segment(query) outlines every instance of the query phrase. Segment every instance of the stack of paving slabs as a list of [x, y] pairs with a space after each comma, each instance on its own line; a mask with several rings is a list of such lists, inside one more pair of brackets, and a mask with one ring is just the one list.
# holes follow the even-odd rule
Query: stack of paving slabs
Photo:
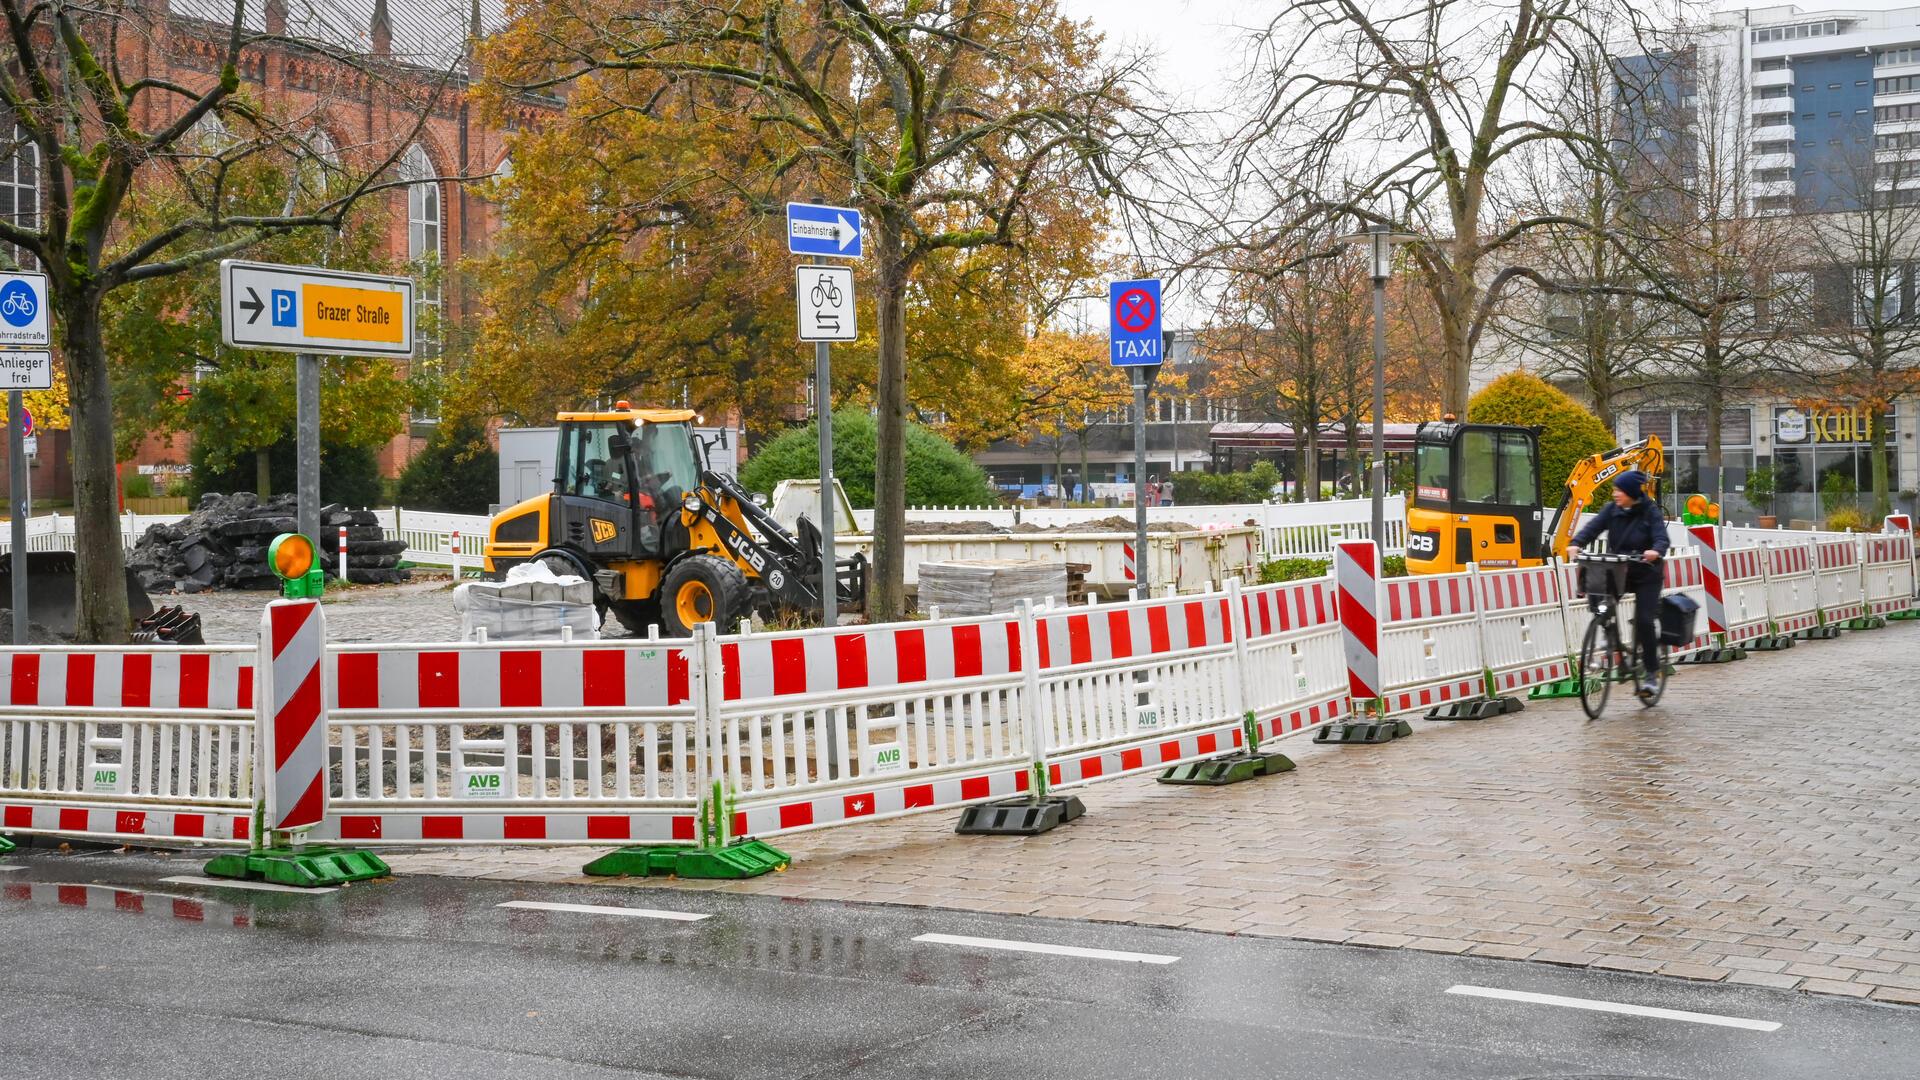
[[513, 566], [504, 581], [465, 581], [454, 589], [454, 609], [461, 615], [463, 639], [472, 640], [484, 629], [487, 640], [560, 640], [567, 629], [574, 638], [596, 638], [600, 620], [591, 583], [577, 576], [557, 576], [543, 564], [536, 563]]
[[924, 563], [919, 568], [918, 598], [922, 610], [937, 606], [943, 616], [969, 616], [1013, 612], [1024, 599], [1039, 605], [1050, 599], [1063, 604], [1068, 596], [1068, 574], [1065, 562], [1042, 560], [956, 560]]
[[337, 558], [340, 528], [347, 529], [348, 561], [346, 581], [362, 584], [390, 584], [410, 580], [411, 571], [398, 565], [407, 545], [404, 539], [387, 539], [375, 513], [369, 510], [350, 511], [336, 503], [322, 508], [320, 541], [322, 548], [320, 558], [323, 568], [336, 577], [340, 576]]

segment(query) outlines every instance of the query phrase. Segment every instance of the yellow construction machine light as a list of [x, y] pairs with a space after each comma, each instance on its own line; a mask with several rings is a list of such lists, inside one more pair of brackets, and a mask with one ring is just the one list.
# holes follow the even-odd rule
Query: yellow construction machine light
[[276, 537], [268, 547], [268, 563], [283, 583], [283, 595], [289, 599], [316, 598], [322, 595], [324, 587], [324, 571], [318, 567], [316, 544], [309, 538], [300, 533], [286, 533]]

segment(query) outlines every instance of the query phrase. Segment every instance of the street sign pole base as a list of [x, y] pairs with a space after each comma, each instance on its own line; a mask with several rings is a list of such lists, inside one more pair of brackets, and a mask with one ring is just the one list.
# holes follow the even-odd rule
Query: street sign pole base
[[1019, 799], [973, 805], [965, 808], [954, 832], [964, 835], [1037, 835], [1082, 817], [1086, 810], [1078, 796], [1047, 795], [1035, 800]]
[[1237, 752], [1208, 759], [1174, 766], [1164, 771], [1157, 779], [1160, 783], [1179, 785], [1223, 786], [1290, 771], [1295, 768], [1295, 763], [1282, 753]]
[[1347, 721], [1329, 724], [1320, 728], [1313, 742], [1323, 744], [1374, 744], [1383, 743], [1410, 736], [1413, 732], [1411, 726], [1406, 720]]
[[1518, 697], [1481, 697], [1439, 706], [1426, 713], [1423, 719], [1441, 721], [1473, 721], [1489, 719], [1522, 711], [1525, 703]]
[[257, 881], [302, 888], [327, 887], [391, 876], [391, 869], [381, 858], [369, 851], [312, 846], [297, 848], [270, 848], [244, 853], [221, 854], [207, 863], [203, 871], [210, 877]]
[[713, 847], [629, 847], [610, 852], [588, 863], [583, 869], [584, 875], [600, 877], [655, 877], [740, 880], [788, 869], [792, 860], [790, 855], [762, 841], [750, 839], [729, 845]]

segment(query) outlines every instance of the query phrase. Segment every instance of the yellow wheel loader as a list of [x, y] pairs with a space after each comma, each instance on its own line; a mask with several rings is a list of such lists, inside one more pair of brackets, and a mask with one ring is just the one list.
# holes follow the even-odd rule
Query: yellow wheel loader
[[[622, 400], [612, 412], [561, 412], [553, 491], [506, 508], [491, 520], [485, 552], [487, 574], [499, 579], [515, 564], [541, 561], [557, 574], [577, 575], [593, 582], [596, 606], [636, 634], [657, 623], [667, 636], [686, 636], [697, 623], [713, 622], [729, 630], [750, 612], [791, 612], [816, 617], [822, 607], [822, 542], [817, 526], [803, 515], [790, 533], [731, 477], [708, 469], [691, 410], [633, 408]], [[864, 555], [838, 560], [832, 578], [840, 611], [857, 610], [864, 605], [867, 575]]]
[[1462, 572], [1470, 562], [1487, 568], [1541, 565], [1547, 557], [1563, 557], [1584, 506], [1597, 488], [1622, 472], [1636, 468], [1657, 479], [1665, 468], [1661, 441], [1655, 436], [1582, 459], [1570, 472], [1564, 500], [1548, 521], [1539, 494], [1539, 427], [1464, 423], [1450, 419], [1422, 423], [1415, 436], [1415, 491], [1408, 509], [1406, 564], [1410, 574]]

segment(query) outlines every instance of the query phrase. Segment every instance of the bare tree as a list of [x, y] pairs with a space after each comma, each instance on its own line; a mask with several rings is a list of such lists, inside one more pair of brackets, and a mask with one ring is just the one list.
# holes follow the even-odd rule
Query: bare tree
[[[436, 78], [346, 49], [364, 29], [334, 25], [329, 8], [292, 2], [274, 8], [266, 22], [249, 19], [245, 2], [166, 5], [117, 0], [91, 4], [0, 0], [9, 34], [0, 50], [0, 101], [13, 127], [9, 156], [43, 162], [43, 209], [0, 221], [0, 239], [45, 273], [72, 398], [78, 636], [88, 642], [124, 642], [130, 631], [115, 474], [113, 397], [101, 318], [102, 299], [121, 286], [177, 274], [245, 250], [266, 236], [298, 229], [338, 228], [355, 203], [388, 184], [382, 180], [447, 84], [452, 64]], [[354, 148], [358, 158], [313, 145], [331, 80], [389, 85], [403, 120], [391, 145]], [[316, 89], [291, 111], [250, 85], [274, 51], [308, 57]], [[278, 161], [289, 175], [328, 174], [327, 183], [295, 184], [269, 209], [228, 181], [263, 160]], [[156, 189], [181, 196], [182, 213], [148, 232], [128, 234], [124, 209]]]
[[1916, 317], [1915, 260], [1920, 258], [1920, 163], [1914, 158], [1920, 143], [1896, 133], [1884, 149], [1859, 141], [1831, 158], [1827, 177], [1841, 208], [1809, 217], [1806, 231], [1819, 264], [1817, 282], [1828, 290], [1827, 316], [1809, 337], [1812, 345], [1842, 366], [1825, 381], [1829, 395], [1859, 405], [1873, 418], [1872, 486], [1875, 515], [1883, 516], [1892, 509], [1889, 461], [1894, 451], [1891, 425], [1880, 422], [1899, 398], [1913, 392], [1920, 379], [1914, 356], [1920, 348], [1920, 317]]
[[[1351, 179], [1338, 191], [1306, 193], [1304, 201], [1406, 229], [1423, 238], [1407, 246], [1422, 270], [1444, 345], [1444, 407], [1464, 415], [1476, 348], [1503, 291], [1526, 273], [1516, 260], [1494, 272], [1494, 259], [1534, 230], [1557, 224], [1588, 228], [1591, 222], [1560, 212], [1501, 214], [1497, 194], [1529, 147], [1546, 142], [1582, 142], [1601, 152], [1590, 133], [1555, 116], [1550, 91], [1598, 51], [1605, 36], [1633, 25], [1632, 8], [1606, 0], [1506, 0], [1476, 4], [1468, 11], [1452, 0], [1430, 0], [1400, 5], [1369, 5], [1360, 0], [1290, 0], [1264, 32], [1268, 97], [1247, 133], [1241, 168], [1269, 175], [1345, 175]], [[1382, 205], [1394, 187], [1406, 191], [1402, 206]]]
[[1693, 102], [1652, 127], [1666, 147], [1639, 156], [1646, 180], [1636, 185], [1637, 222], [1648, 243], [1634, 251], [1652, 288], [1665, 297], [1650, 314], [1656, 321], [1647, 338], [1647, 374], [1666, 391], [1703, 409], [1706, 422], [1703, 486], [1717, 499], [1723, 492], [1722, 426], [1727, 404], [1757, 390], [1794, 379], [1803, 366], [1803, 335], [1818, 322], [1812, 273], [1804, 269], [1803, 240], [1791, 216], [1754, 212], [1757, 198], [1750, 104], [1734, 57], [1710, 50], [1681, 48], [1661, 55], [1643, 78]]

